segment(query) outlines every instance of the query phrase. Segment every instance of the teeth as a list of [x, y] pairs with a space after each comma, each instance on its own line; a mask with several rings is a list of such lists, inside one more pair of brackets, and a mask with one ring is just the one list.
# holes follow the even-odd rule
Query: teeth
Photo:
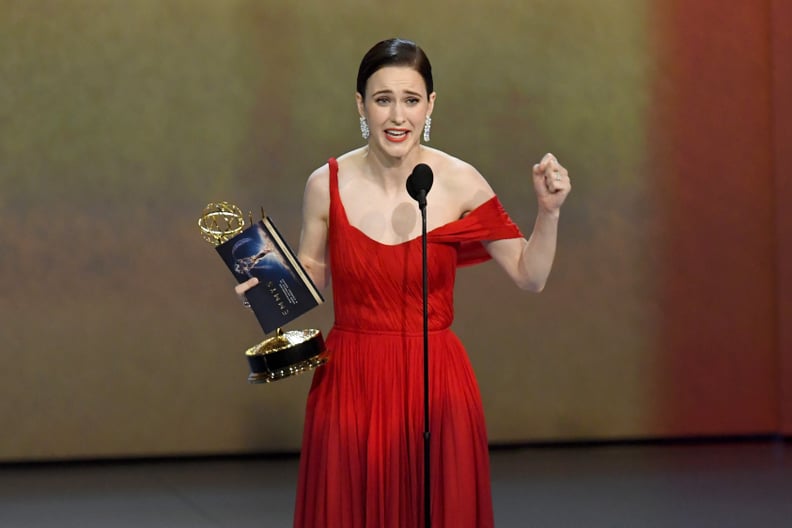
[[402, 136], [406, 134], [406, 132], [404, 131], [386, 131], [387, 134], [393, 136]]

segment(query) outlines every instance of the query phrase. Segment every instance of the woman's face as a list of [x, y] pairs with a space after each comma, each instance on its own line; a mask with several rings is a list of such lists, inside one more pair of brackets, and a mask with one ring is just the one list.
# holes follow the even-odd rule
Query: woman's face
[[417, 71], [410, 67], [402, 66], [388, 66], [378, 70], [367, 80], [365, 100], [357, 93], [358, 110], [361, 116], [366, 117], [370, 130], [369, 147], [380, 149], [389, 156], [402, 158], [419, 145], [426, 117], [431, 114], [435, 98], [435, 93], [428, 94], [424, 79]]

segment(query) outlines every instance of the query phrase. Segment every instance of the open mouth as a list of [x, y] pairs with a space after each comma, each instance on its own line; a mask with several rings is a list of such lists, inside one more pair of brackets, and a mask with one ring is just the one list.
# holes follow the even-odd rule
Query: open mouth
[[404, 141], [407, 137], [409, 132], [406, 130], [401, 130], [389, 129], [385, 131], [386, 138], [390, 141], [395, 142], [399, 142]]

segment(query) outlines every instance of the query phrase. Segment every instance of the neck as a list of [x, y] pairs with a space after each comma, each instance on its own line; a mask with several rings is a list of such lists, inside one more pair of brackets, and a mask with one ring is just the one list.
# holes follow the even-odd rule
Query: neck
[[408, 176], [409, 176], [416, 164], [420, 163], [422, 146], [416, 148], [411, 150], [406, 156], [398, 158], [391, 157], [384, 154], [369, 147], [365, 150], [364, 157], [364, 161], [368, 172], [371, 177], [381, 182], [387, 188], [396, 187], [401, 191]]

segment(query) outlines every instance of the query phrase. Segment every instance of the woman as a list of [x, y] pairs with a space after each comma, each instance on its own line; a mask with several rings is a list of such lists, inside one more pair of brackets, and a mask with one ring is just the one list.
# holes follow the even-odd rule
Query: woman
[[[560, 208], [571, 188], [567, 172], [550, 153], [533, 167], [533, 184], [538, 200], [538, 213], [531, 237], [527, 241], [507, 216], [487, 181], [469, 164], [421, 143], [429, 139], [435, 97], [430, 64], [424, 52], [410, 40], [392, 39], [378, 43], [363, 57], [358, 74], [356, 100], [365, 145], [330, 161], [310, 175], [305, 189], [299, 259], [318, 287], [323, 288], [333, 280], [335, 323], [326, 340], [331, 356], [327, 364], [316, 370], [307, 404], [295, 518], [296, 527], [356, 528], [417, 527], [423, 525], [423, 335], [421, 244], [422, 222], [417, 204], [406, 192], [405, 182], [417, 163], [428, 164], [435, 177], [427, 202], [429, 314], [432, 527], [488, 527], [493, 525], [487, 440], [479, 390], [463, 347], [449, 328], [453, 318], [453, 289], [456, 267], [493, 258], [520, 288], [537, 292], [543, 289], [553, 262]], [[237, 287], [238, 295], [256, 283], [254, 279]]]

